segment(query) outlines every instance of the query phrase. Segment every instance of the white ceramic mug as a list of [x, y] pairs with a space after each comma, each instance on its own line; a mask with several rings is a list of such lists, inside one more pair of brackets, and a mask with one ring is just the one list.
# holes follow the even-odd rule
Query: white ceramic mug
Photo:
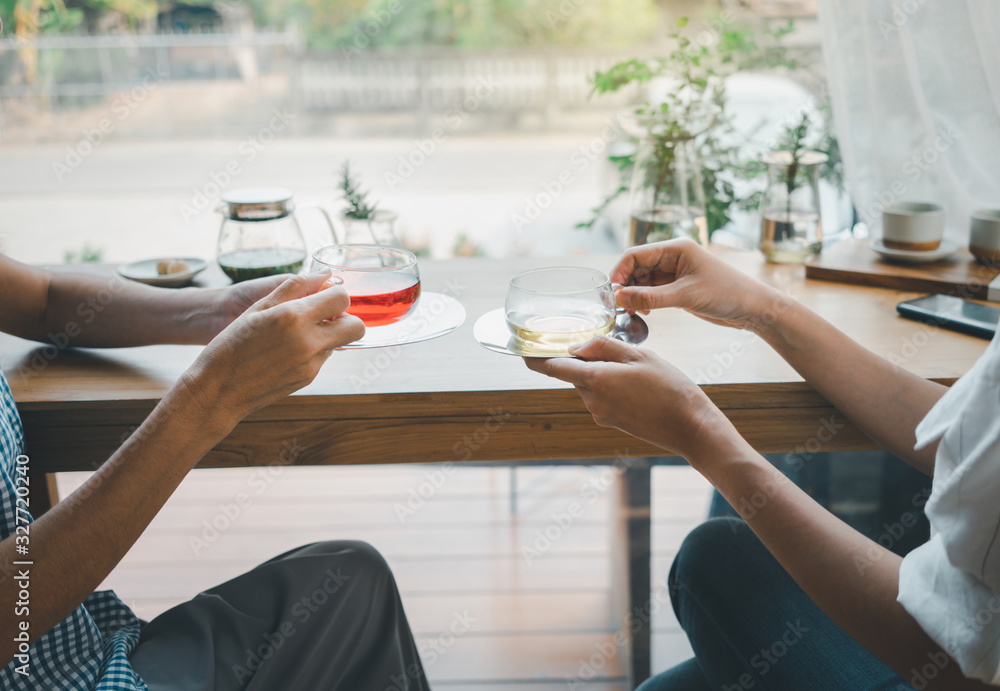
[[890, 249], [910, 251], [932, 251], [938, 249], [944, 234], [946, 217], [945, 209], [941, 205], [925, 202], [896, 202], [883, 211], [883, 244]]
[[969, 248], [971, 253], [983, 262], [994, 265], [1000, 263], [1000, 209], [982, 209], [972, 213], [970, 221], [970, 239]]

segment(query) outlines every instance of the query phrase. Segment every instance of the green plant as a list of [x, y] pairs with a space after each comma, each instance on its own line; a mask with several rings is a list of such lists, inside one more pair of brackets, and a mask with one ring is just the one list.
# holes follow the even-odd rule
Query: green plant
[[362, 189], [359, 181], [355, 180], [351, 173], [349, 161], [345, 161], [341, 170], [340, 190], [347, 205], [347, 209], [344, 213], [345, 217], [356, 219], [369, 219], [373, 217], [377, 209], [377, 202], [368, 202], [368, 192]]
[[797, 180], [800, 161], [803, 152], [806, 148], [804, 143], [810, 127], [809, 111], [803, 111], [801, 119], [798, 123], [786, 129], [782, 137], [781, 150], [786, 151], [790, 154], [790, 163], [785, 174], [785, 184], [787, 195], [786, 200], [786, 218], [790, 216], [792, 195], [797, 186]]
[[477, 257], [486, 256], [483, 248], [468, 237], [467, 233], [462, 233], [457, 237], [452, 249], [452, 256], [457, 257]]
[[103, 249], [99, 247], [92, 247], [89, 243], [85, 243], [80, 251], [70, 250], [64, 251], [63, 258], [64, 263], [68, 264], [79, 263], [101, 262], [103, 259]]
[[[792, 22], [770, 29], [761, 29], [728, 16], [710, 21], [715, 30], [714, 41], [694, 42], [683, 33], [689, 20], [681, 18], [670, 37], [675, 47], [667, 56], [644, 60], [634, 59], [621, 62], [594, 76], [593, 94], [600, 95], [617, 92], [629, 85], [647, 83], [658, 77], [672, 77], [676, 84], [662, 104], [641, 106], [647, 112], [658, 110], [665, 116], [655, 142], [655, 164], [662, 169], [662, 184], [666, 184], [672, 167], [673, 148], [669, 143], [685, 131], [685, 117], [699, 104], [714, 105], [721, 110], [713, 125], [695, 138], [694, 143], [700, 163], [705, 196], [707, 226], [710, 233], [729, 224], [735, 209], [753, 209], [760, 205], [761, 193], [737, 183], [752, 179], [759, 172], [755, 161], [746, 161], [742, 143], [746, 137], [736, 132], [732, 113], [727, 111], [726, 78], [740, 71], [793, 70], [804, 66], [804, 61], [791, 55], [781, 42], [795, 27]], [[613, 160], [621, 175], [619, 187], [593, 209], [591, 218], [577, 227], [591, 228], [601, 213], [617, 198], [628, 191], [635, 158], [618, 156]], [[831, 154], [830, 178], [840, 174], [839, 169], [833, 169], [834, 158]], [[828, 133], [827, 148], [836, 148], [835, 138]]]

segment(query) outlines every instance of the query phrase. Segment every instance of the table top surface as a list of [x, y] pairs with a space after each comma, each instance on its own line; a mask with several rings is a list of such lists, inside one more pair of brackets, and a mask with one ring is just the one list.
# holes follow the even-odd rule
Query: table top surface
[[[561, 390], [566, 385], [528, 370], [521, 359], [490, 352], [478, 345], [472, 335], [473, 324], [483, 314], [503, 305], [508, 278], [521, 270], [558, 263], [610, 269], [617, 258], [609, 256], [581, 256], [559, 261], [535, 259], [463, 259], [420, 262], [424, 290], [450, 293], [463, 303], [467, 311], [466, 321], [457, 331], [440, 338], [398, 348], [336, 351], [315, 381], [295, 396], [316, 397], [399, 394], [446, 394], [454, 392]], [[722, 251], [722, 256], [749, 276], [767, 282], [811, 308], [878, 355], [893, 356], [915, 374], [948, 383], [967, 371], [986, 348], [987, 341], [910, 322], [897, 316], [894, 305], [917, 295], [913, 293], [805, 279], [803, 266], [767, 265], [758, 253]], [[200, 352], [197, 346], [156, 346], [108, 350], [72, 349], [53, 354], [52, 348], [0, 334], [0, 361], [20, 406], [70, 406], [105, 401], [148, 401], [160, 398]], [[679, 310], [658, 310], [647, 317], [651, 336], [643, 346], [657, 352], [699, 383], [711, 389], [740, 390], [756, 386], [802, 382], [797, 373], [753, 334], [710, 324]]]

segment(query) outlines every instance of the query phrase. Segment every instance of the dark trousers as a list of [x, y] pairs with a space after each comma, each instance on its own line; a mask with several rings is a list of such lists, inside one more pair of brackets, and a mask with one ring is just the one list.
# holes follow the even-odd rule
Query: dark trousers
[[422, 691], [429, 688], [393, 577], [386, 562], [374, 548], [362, 542], [336, 541], [311, 544], [285, 553], [160, 615], [144, 626], [130, 661], [152, 691], [330, 691]]
[[639, 691], [780, 691], [784, 690], [835, 691], [912, 691], [912, 687], [837, 626], [805, 594], [741, 519], [723, 518], [710, 520], [692, 531], [683, 544], [671, 568], [669, 580], [672, 603], [678, 619], [688, 637], [696, 657], [652, 678], [639, 687]]

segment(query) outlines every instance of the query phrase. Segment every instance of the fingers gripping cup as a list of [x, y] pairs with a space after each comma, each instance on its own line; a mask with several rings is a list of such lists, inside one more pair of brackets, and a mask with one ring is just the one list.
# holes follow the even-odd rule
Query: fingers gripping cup
[[416, 258], [411, 252], [393, 247], [373, 245], [332, 245], [317, 250], [313, 256], [313, 270], [324, 266], [330, 268], [334, 277], [340, 279], [351, 300], [347, 313], [357, 316], [368, 326], [380, 326], [394, 323], [402, 319], [416, 307], [421, 291], [419, 273]]
[[568, 346], [585, 342], [598, 335], [610, 333], [614, 326], [617, 312], [613, 287], [608, 276], [600, 271], [578, 267], [555, 267], [527, 271], [512, 277], [508, 288], [505, 309], [507, 326], [511, 333], [519, 339], [545, 347], [564, 349]]

